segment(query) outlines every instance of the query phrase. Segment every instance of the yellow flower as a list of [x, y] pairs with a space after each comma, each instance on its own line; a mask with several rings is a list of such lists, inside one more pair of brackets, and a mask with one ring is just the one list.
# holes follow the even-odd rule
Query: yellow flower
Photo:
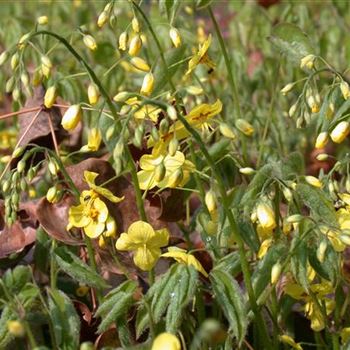
[[88, 139], [88, 144], [83, 146], [81, 149], [81, 151], [86, 152], [91, 152], [96, 151], [99, 149], [102, 139], [102, 137], [100, 132], [97, 128], [93, 128], [89, 130]]
[[209, 35], [207, 39], [200, 45], [198, 50], [190, 60], [188, 64], [188, 69], [186, 73], [186, 75], [188, 75], [194, 70], [197, 65], [202, 64], [206, 64], [209, 68], [213, 68], [215, 67], [215, 63], [210, 59], [207, 52], [210, 46], [211, 42], [211, 35]]
[[171, 258], [175, 259], [177, 262], [182, 264], [189, 265], [193, 266], [196, 270], [203, 274], [206, 278], [207, 277], [209, 276], [200, 263], [195, 257], [194, 255], [188, 253], [184, 250], [177, 247], [168, 247], [168, 252], [161, 255], [162, 257]]
[[102, 196], [114, 203], [120, 202], [124, 197], [120, 198], [113, 195], [111, 191], [95, 184], [95, 180], [98, 174], [93, 172], [85, 171], [84, 176], [85, 181], [89, 184], [90, 190], [83, 191], [80, 197], [80, 204], [77, 206], [72, 206], [69, 210], [69, 223], [67, 228], [76, 227], [84, 229], [85, 234], [91, 238], [96, 238], [103, 234], [107, 236], [111, 236], [115, 234], [116, 230], [116, 225], [114, 219], [109, 214], [107, 206], [100, 198]]
[[[185, 155], [181, 152], [177, 151], [174, 156], [153, 153], [143, 155], [140, 160], [140, 164], [141, 170], [137, 173], [140, 189], [145, 190], [149, 190], [156, 186], [160, 188], [173, 187], [181, 187], [189, 180], [190, 173], [194, 171], [195, 167], [192, 162], [185, 159]], [[174, 181], [174, 177], [177, 173], [181, 173], [181, 178], [178, 178], [178, 181]]]
[[168, 229], [154, 230], [150, 224], [142, 221], [137, 221], [129, 226], [127, 233], [122, 233], [116, 243], [116, 249], [124, 251], [134, 251], [134, 257], [133, 259], [136, 266], [145, 271], [151, 270], [155, 265], [161, 254], [160, 248], [168, 245], [169, 235]]
[[273, 230], [277, 225], [276, 226], [275, 214], [273, 209], [269, 204], [261, 202], [257, 207], [257, 217], [261, 226], [264, 230]]
[[158, 335], [153, 342], [151, 350], [181, 350], [181, 344], [178, 338], [174, 335], [170, 333], [165, 333], [165, 332]]
[[[212, 104], [202, 104], [197, 106], [188, 113], [185, 117], [186, 121], [193, 127], [199, 129], [206, 129], [210, 128], [210, 120], [215, 116], [221, 112], [222, 108], [222, 104], [220, 100], [218, 100]], [[165, 148], [170, 141], [175, 135], [178, 140], [181, 140], [185, 138], [190, 135], [183, 123], [178, 119], [169, 129], [168, 133], [161, 135], [160, 146], [159, 144], [156, 148], [161, 146]], [[150, 147], [154, 146], [154, 142], [151, 137], [148, 141], [147, 146]]]
[[316, 56], [312, 54], [309, 54], [301, 59], [300, 64], [300, 68], [305, 68], [312, 69], [314, 66], [314, 62], [316, 58]]

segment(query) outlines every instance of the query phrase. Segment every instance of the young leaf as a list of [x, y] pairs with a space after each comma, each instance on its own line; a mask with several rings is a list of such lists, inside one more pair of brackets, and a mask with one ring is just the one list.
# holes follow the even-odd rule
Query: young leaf
[[92, 287], [99, 288], [103, 289], [108, 287], [108, 285], [103, 278], [94, 271], [88, 265], [83, 262], [66, 247], [60, 247], [55, 249], [54, 254], [55, 254], [55, 258], [60, 268], [66, 273], [79, 282], [87, 285]]
[[242, 342], [246, 334], [248, 324], [246, 300], [243, 296], [244, 295], [236, 280], [226, 272], [218, 269], [213, 269], [210, 274], [210, 278], [212, 287], [219, 306], [220, 306], [228, 321], [230, 326], [230, 330], [235, 338], [236, 337], [239, 344]]
[[80, 320], [72, 303], [69, 297], [61, 291], [57, 290], [49, 290], [49, 305], [50, 315], [54, 328], [55, 337], [60, 349], [65, 350], [69, 350], [78, 348], [79, 343], [80, 331]]

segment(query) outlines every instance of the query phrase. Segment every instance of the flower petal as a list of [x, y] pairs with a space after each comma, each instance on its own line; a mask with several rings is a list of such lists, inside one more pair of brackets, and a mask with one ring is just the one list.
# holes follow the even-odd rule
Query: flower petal
[[89, 187], [93, 189], [95, 186], [95, 180], [98, 176], [99, 174], [94, 172], [86, 171], [84, 171], [84, 178], [87, 183], [89, 186]]
[[136, 266], [145, 271], [148, 271], [152, 269], [156, 263], [159, 258], [161, 253], [160, 249], [148, 249], [144, 246], [137, 249], [134, 255], [134, 259], [133, 259]]
[[132, 241], [127, 233], [122, 233], [118, 239], [116, 243], [116, 249], [118, 250], [127, 251], [134, 250], [138, 248], [138, 245], [136, 244]]
[[153, 170], [151, 171], [142, 170], [137, 173], [137, 175], [140, 189], [143, 190], [147, 190], [151, 189], [157, 185], [157, 183], [154, 178], [154, 174]]
[[164, 228], [165, 229], [156, 230], [154, 235], [151, 237], [147, 243], [147, 247], [158, 248], [168, 245], [169, 237], [169, 233], [168, 229]]
[[70, 207], [69, 212], [69, 223], [73, 226], [78, 227], [82, 227], [86, 226], [90, 223], [91, 219], [90, 217], [84, 215], [84, 205], [77, 205], [79, 206], [74, 206]]
[[155, 235], [155, 233], [151, 225], [146, 222], [142, 221], [137, 221], [135, 222], [129, 226], [128, 230], [128, 234], [130, 238], [131, 241], [136, 244], [147, 244], [150, 239]]
[[87, 236], [91, 238], [96, 238], [100, 236], [103, 232], [105, 229], [105, 223], [99, 222], [91, 221], [90, 224], [84, 227], [84, 231]]

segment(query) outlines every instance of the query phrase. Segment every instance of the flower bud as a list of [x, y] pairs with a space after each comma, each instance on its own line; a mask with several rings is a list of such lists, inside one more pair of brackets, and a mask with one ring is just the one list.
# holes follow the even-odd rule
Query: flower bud
[[322, 186], [323, 186], [321, 181], [317, 178], [313, 176], [305, 176], [305, 178], [306, 182], [313, 186], [317, 188], [322, 188]]
[[348, 135], [350, 131], [350, 123], [346, 121], [343, 121], [336, 125], [336, 126], [332, 131], [330, 135], [331, 138], [333, 142], [338, 143], [340, 143], [344, 141], [344, 140]]
[[346, 101], [350, 96], [350, 91], [349, 84], [347, 82], [343, 81], [342, 81], [340, 85], [340, 88], [343, 96]]
[[317, 258], [321, 264], [322, 262], [323, 264], [325, 257], [325, 253], [327, 249], [327, 243], [324, 239], [320, 244], [317, 250]]
[[98, 87], [93, 83], [90, 83], [88, 87], [88, 99], [90, 104], [93, 105], [97, 104], [98, 100], [99, 100], [100, 94]]
[[112, 136], [113, 137], [115, 131], [115, 127], [116, 126], [112, 125], [107, 129], [106, 134], [106, 139], [107, 141], [111, 140]]
[[292, 201], [293, 197], [292, 191], [287, 187], [283, 187], [282, 191], [285, 198], [288, 202]]
[[205, 195], [205, 203], [207, 207], [209, 212], [211, 213], [215, 211], [217, 207], [216, 202], [216, 198], [215, 194], [213, 190], [209, 190]]
[[2, 185], [2, 190], [5, 194], [10, 188], [10, 182], [9, 180], [5, 180]]
[[285, 95], [293, 89], [294, 85], [294, 83], [288, 83], [288, 84], [284, 86], [281, 90], [282, 95]]
[[139, 33], [140, 31], [140, 25], [138, 20], [137, 17], [133, 17], [132, 22], [131, 21], [132, 28], [135, 33]]
[[55, 85], [53, 85], [48, 88], [45, 94], [44, 100], [44, 104], [46, 108], [51, 108], [53, 105], [56, 99], [57, 95], [57, 89]]
[[24, 34], [20, 39], [19, 38], [18, 45], [19, 49], [23, 49], [25, 46], [26, 42], [29, 38], [31, 34], [29, 33]]
[[27, 72], [23, 72], [20, 77], [21, 81], [23, 85], [23, 86], [27, 88], [29, 85], [29, 76]]
[[142, 59], [143, 58], [137, 57], [133, 57], [130, 62], [136, 69], [146, 72], [148, 72], [150, 71], [150, 67], [147, 63], [147, 62]]
[[36, 87], [40, 85], [43, 79], [43, 74], [42, 69], [38, 69], [33, 73], [32, 82], [34, 87]]
[[[94, 350], [96, 349], [93, 343], [89, 341], [85, 342], [83, 342], [80, 346], [79, 350]], [[87, 290], [84, 294], [85, 296], [89, 290], [89, 288], [88, 287], [84, 287], [88, 289]], [[104, 236], [100, 236], [100, 238], [102, 237]], [[78, 291], [77, 294], [78, 296]], [[100, 245], [100, 242], [99, 243]]]
[[46, 197], [47, 201], [50, 203], [55, 203], [57, 200], [57, 187], [55, 186], [51, 187], [50, 187], [47, 192]]
[[20, 157], [23, 153], [25, 149], [24, 147], [20, 146], [18, 147], [13, 151], [12, 156], [13, 159]]
[[9, 332], [12, 336], [20, 338], [25, 336], [25, 329], [23, 325], [20, 321], [16, 320], [9, 320], [11, 321], [7, 321], [7, 327]]
[[14, 101], [19, 101], [21, 97], [21, 93], [20, 89], [16, 86], [13, 91], [12, 93], [12, 97]]
[[167, 108], [167, 112], [168, 116], [172, 121], [176, 121], [177, 119], [177, 112], [174, 106], [170, 105]]
[[262, 202], [260, 202], [257, 207], [257, 217], [262, 228], [267, 230], [271, 230], [275, 228], [277, 226], [275, 218], [275, 214], [273, 209], [269, 204]]
[[22, 173], [24, 171], [26, 164], [25, 160], [23, 159], [22, 159], [18, 162], [17, 167], [17, 169], [18, 173]]
[[4, 64], [7, 60], [9, 56], [9, 55], [8, 51], [3, 51], [0, 56], [0, 66]]
[[254, 129], [252, 125], [250, 123], [243, 119], [237, 119], [235, 125], [239, 131], [240, 131], [247, 136], [249, 136], [253, 135], [254, 131]]
[[228, 124], [221, 122], [219, 125], [219, 129], [221, 134], [226, 137], [232, 139], [232, 140], [236, 138], [236, 136], [234, 132], [230, 126]]
[[76, 105], [71, 105], [66, 111], [63, 116], [61, 123], [64, 129], [68, 131], [73, 129], [77, 126], [81, 119], [82, 114], [81, 110], [81, 106], [78, 104], [74, 104]]
[[173, 137], [170, 141], [169, 143], [168, 150], [170, 156], [174, 156], [175, 155], [177, 150], [178, 150], [179, 144], [178, 139], [175, 137]]
[[324, 161], [328, 159], [329, 155], [325, 153], [320, 153], [322, 154], [318, 154], [316, 157], [317, 160], [320, 161]]
[[255, 170], [253, 168], [249, 167], [243, 167], [245, 168], [240, 168], [239, 171], [241, 174], [247, 175], [251, 175], [255, 173]]
[[83, 37], [83, 41], [86, 47], [90, 49], [91, 51], [95, 51], [97, 48], [97, 44], [94, 38], [90, 35], [84, 35]]
[[181, 344], [178, 338], [174, 335], [170, 333], [165, 333], [165, 332], [158, 335], [153, 342], [151, 350], [181, 350]]
[[50, 161], [48, 163], [48, 169], [51, 174], [51, 175], [56, 176], [58, 171], [58, 167], [56, 161], [52, 159], [50, 159]]
[[44, 25], [48, 24], [48, 17], [46, 16], [41, 16], [37, 18], [37, 23], [40, 25]]
[[271, 273], [271, 284], [275, 284], [278, 280], [281, 274], [282, 270], [282, 265], [278, 262], [272, 266]]
[[98, 18], [97, 22], [97, 26], [100, 28], [102, 28], [105, 24], [108, 21], [109, 17], [108, 13], [106, 11], [102, 11]]
[[297, 105], [298, 106], [296, 102], [295, 104], [293, 104], [290, 108], [288, 112], [289, 117], [293, 117], [297, 109]]
[[350, 247], [350, 236], [347, 234], [342, 234], [338, 236], [340, 237], [338, 238], [342, 241], [341, 242], [345, 244], [345, 245], [349, 245]]
[[119, 139], [115, 146], [114, 151], [113, 153], [114, 157], [118, 158], [121, 157], [124, 151], [124, 143], [122, 139]]
[[161, 163], [157, 165], [155, 169], [155, 173], [154, 176], [156, 181], [159, 182], [163, 180], [165, 176], [166, 172], [166, 169], [163, 162], [161, 162]]
[[314, 66], [314, 62], [316, 58], [316, 56], [312, 54], [310, 54], [302, 58], [300, 64], [300, 68], [305, 68], [312, 69]]
[[148, 73], [147, 73], [143, 79], [142, 86], [140, 92], [140, 94], [147, 96], [148, 96], [152, 93], [154, 86], [154, 77], [152, 73], [150, 72]]
[[303, 216], [299, 214], [293, 214], [295, 215], [291, 215], [286, 218], [286, 222], [289, 223], [299, 223], [303, 218]]
[[19, 56], [17, 52], [16, 53], [12, 55], [10, 63], [12, 71], [13, 69], [14, 71], [17, 67], [19, 63]]
[[12, 92], [15, 86], [16, 80], [15, 82], [15, 77], [13, 76], [11, 76], [6, 83], [5, 88], [5, 92], [8, 93]]
[[159, 125], [159, 131], [161, 135], [164, 135], [168, 133], [169, 129], [169, 123], [167, 119], [162, 119]]
[[119, 41], [118, 39], [119, 45], [119, 49], [123, 51], [126, 51], [127, 49], [128, 36], [127, 32], [122, 32], [119, 37]]
[[176, 48], [180, 47], [182, 42], [181, 37], [179, 32], [176, 28], [172, 27], [171, 28], [169, 32], [169, 35], [171, 40], [173, 44]]
[[210, 235], [215, 235], [217, 232], [218, 227], [218, 223], [212, 220], [210, 220], [206, 222], [204, 228], [207, 234]]
[[139, 53], [141, 49], [142, 45], [142, 41], [139, 35], [136, 35], [131, 39], [129, 47], [129, 51], [128, 52], [130, 56], [137, 56]]
[[328, 137], [328, 133], [326, 132], [321, 132], [317, 137], [315, 144], [315, 148], [320, 149], [320, 148], [324, 148], [328, 142], [329, 138]]

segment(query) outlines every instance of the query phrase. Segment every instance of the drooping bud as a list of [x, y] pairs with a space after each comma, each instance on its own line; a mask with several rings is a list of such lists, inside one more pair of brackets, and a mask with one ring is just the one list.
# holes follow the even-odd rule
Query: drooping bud
[[23, 153], [25, 149], [24, 147], [20, 146], [18, 147], [13, 151], [12, 156], [13, 159], [20, 157]]
[[163, 180], [165, 176], [166, 172], [166, 170], [165, 166], [163, 162], [162, 162], [156, 166], [155, 170], [155, 174], [154, 176], [156, 181], [159, 182]]
[[340, 85], [340, 88], [343, 96], [346, 101], [350, 96], [350, 91], [349, 84], [347, 82], [343, 81], [342, 81]]
[[215, 211], [216, 211], [217, 207], [216, 202], [216, 196], [213, 190], [209, 190], [205, 195], [205, 203], [207, 207], [209, 212], [211, 213]]
[[66, 111], [63, 116], [61, 123], [64, 129], [68, 131], [73, 129], [77, 126], [81, 119], [82, 114], [81, 110], [81, 106], [78, 104], [74, 104], [76, 105], [71, 105]]
[[133, 17], [132, 22], [131, 21], [132, 28], [135, 33], [139, 33], [140, 31], [140, 24], [137, 18], [138, 17]]
[[44, 100], [44, 104], [46, 108], [51, 108], [53, 105], [56, 99], [57, 95], [57, 89], [55, 85], [53, 85], [48, 88], [45, 94]]
[[10, 63], [12, 71], [13, 70], [14, 70], [18, 67], [19, 61], [19, 55], [16, 51], [16, 53], [12, 55]]
[[168, 133], [169, 129], [169, 123], [167, 119], [162, 119], [159, 125], [159, 130], [161, 135], [164, 135]]
[[142, 59], [143, 58], [137, 57], [133, 57], [130, 62], [135, 68], [145, 72], [149, 72], [150, 71], [150, 67], [147, 63], [147, 62]]
[[54, 159], [50, 159], [48, 163], [48, 169], [51, 174], [51, 175], [56, 176], [58, 171], [58, 167], [56, 161]]
[[235, 125], [239, 131], [240, 131], [247, 136], [252, 136], [254, 132], [254, 128], [253, 127], [250, 123], [243, 119], [237, 119]]
[[22, 173], [24, 170], [26, 165], [26, 161], [23, 159], [22, 159], [18, 162], [17, 167], [17, 169], [18, 173]]
[[323, 185], [321, 181], [317, 178], [313, 176], [312, 176], [308, 175], [310, 176], [305, 176], [305, 178], [306, 182], [313, 186], [317, 188], [322, 188]]
[[241, 174], [248, 175], [252, 175], [256, 172], [255, 171], [253, 168], [249, 167], [242, 167], [244, 168], [240, 168], [239, 171]]
[[95, 40], [91, 35], [87, 34], [88, 35], [84, 35], [83, 38], [84, 45], [92, 51], [95, 51], [97, 48], [97, 44]]
[[176, 28], [172, 27], [171, 28], [169, 32], [169, 35], [171, 40], [173, 44], [176, 48], [180, 47], [182, 42], [181, 37], [179, 32]]
[[289, 203], [293, 198], [293, 195], [291, 190], [287, 187], [283, 187], [282, 191], [285, 198]]
[[52, 63], [48, 56], [41, 56], [41, 69], [44, 76], [47, 77], [49, 76], [52, 68]]
[[293, 89], [294, 85], [294, 83], [288, 83], [288, 84], [284, 86], [281, 90], [282, 95], [285, 95]]
[[299, 214], [293, 214], [295, 215], [291, 215], [286, 218], [286, 222], [289, 223], [299, 223], [303, 218], [303, 216]]
[[314, 63], [316, 58], [316, 56], [312, 54], [310, 54], [302, 58], [300, 64], [300, 68], [305, 68], [312, 69], [314, 67]]
[[40, 25], [44, 25], [48, 24], [48, 17], [46, 16], [41, 16], [37, 18], [37, 23]]
[[88, 87], [88, 99], [90, 104], [93, 105], [97, 104], [98, 100], [99, 100], [100, 94], [98, 87], [94, 83], [90, 83]]
[[0, 55], [0, 66], [2, 66], [7, 60], [9, 56], [9, 55], [8, 51], [3, 51]]
[[177, 112], [174, 106], [170, 105], [167, 108], [167, 112], [168, 116], [172, 121], [176, 121], [177, 119]]
[[338, 143], [340, 143], [344, 141], [344, 140], [348, 135], [350, 131], [350, 123], [346, 121], [343, 121], [336, 125], [336, 126], [332, 131], [330, 135], [331, 138], [333, 142]]
[[116, 102], [125, 102], [128, 98], [130, 95], [130, 93], [126, 91], [122, 91], [120, 92], [113, 97], [113, 100]]
[[282, 266], [280, 262], [278, 262], [274, 264], [271, 270], [271, 284], [275, 284], [278, 280], [281, 274], [282, 270]]
[[127, 50], [128, 36], [127, 31], [126, 33], [125, 31], [121, 33], [119, 37], [118, 44], [119, 42], [119, 49], [123, 51], [126, 51]]
[[324, 161], [328, 159], [329, 155], [325, 153], [320, 153], [322, 154], [318, 154], [316, 157], [317, 160], [320, 161]]
[[57, 200], [57, 187], [55, 186], [51, 187], [50, 187], [47, 192], [46, 197], [47, 201], [50, 203], [55, 203]]
[[293, 104], [290, 108], [288, 112], [289, 117], [293, 117], [297, 109], [297, 105], [298, 106], [296, 102], [295, 104]]
[[109, 18], [109, 16], [107, 12], [106, 11], [102, 11], [99, 16], [97, 22], [97, 26], [100, 28], [102, 28], [107, 22]]
[[21, 75], [20, 78], [23, 85], [23, 86], [27, 88], [29, 85], [29, 77], [28, 73], [24, 71]]
[[322, 132], [317, 136], [315, 144], [315, 148], [320, 149], [320, 148], [324, 148], [328, 142], [329, 138], [328, 137], [328, 133], [326, 132]]
[[128, 52], [130, 56], [137, 56], [139, 53], [141, 49], [142, 45], [142, 41], [139, 35], [136, 35], [131, 39], [129, 47], [129, 51]]
[[257, 210], [257, 217], [262, 228], [267, 230], [271, 230], [275, 228], [277, 226], [275, 218], [275, 214], [273, 208], [268, 204], [264, 202], [260, 202], [257, 207], [256, 212]]
[[152, 73], [150, 72], [146, 74], [143, 80], [142, 86], [140, 92], [140, 94], [142, 94], [146, 96], [149, 96], [152, 92], [154, 88], [154, 77]]
[[170, 156], [174, 156], [175, 155], [177, 150], [178, 150], [179, 144], [178, 139], [175, 137], [173, 137], [170, 141], [169, 143], [168, 150]]
[[228, 124], [221, 122], [219, 125], [219, 129], [221, 134], [226, 137], [232, 139], [232, 140], [236, 138], [236, 136], [234, 132], [230, 126]]

